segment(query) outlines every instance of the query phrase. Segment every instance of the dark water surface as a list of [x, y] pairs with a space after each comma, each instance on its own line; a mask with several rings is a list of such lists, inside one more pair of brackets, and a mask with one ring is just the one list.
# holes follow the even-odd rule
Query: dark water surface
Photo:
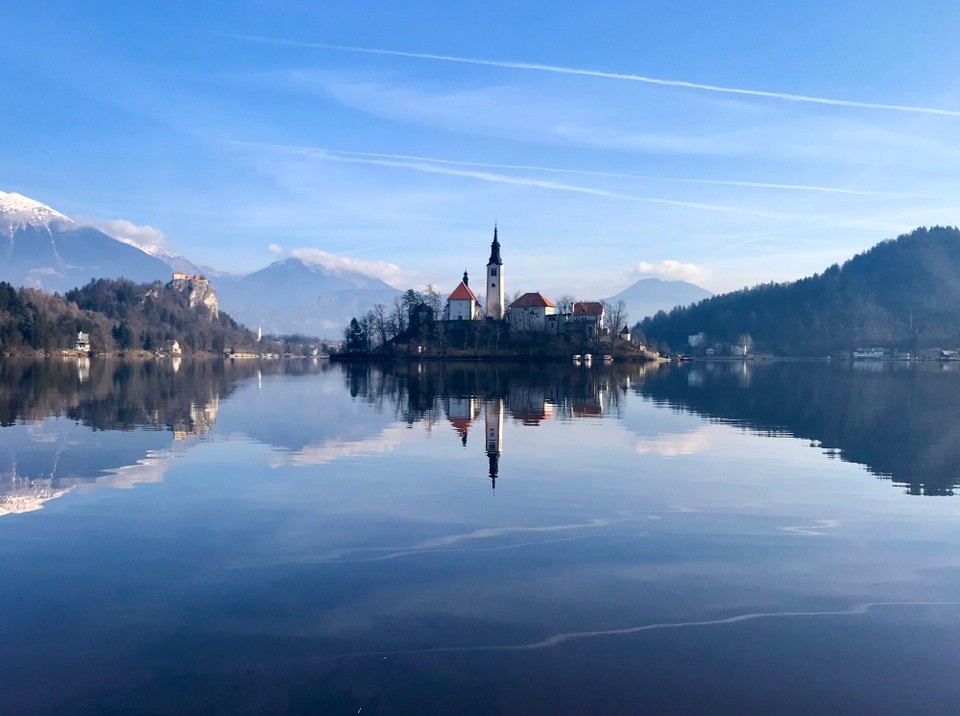
[[4, 362], [0, 372], [0, 714], [556, 714], [714, 713], [719, 714], [941, 714], [960, 710], [960, 507], [960, 372], [938, 365], [787, 363], [695, 363], [679, 368], [467, 365], [333, 366], [324, 363]]

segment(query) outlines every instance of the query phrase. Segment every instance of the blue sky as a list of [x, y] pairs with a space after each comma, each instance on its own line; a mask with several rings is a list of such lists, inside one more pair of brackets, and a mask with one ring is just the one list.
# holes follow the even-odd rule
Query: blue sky
[[871, 2], [639, 3], [427, 2], [74, 2], [24, 2], [5, 8], [0, 80], [0, 190], [24, 193], [74, 217], [113, 223], [197, 262], [232, 271], [252, 270], [293, 252], [331, 266], [357, 266], [402, 287], [433, 282], [451, 291], [465, 268], [478, 276], [486, 260], [494, 220], [499, 223], [508, 288], [592, 298], [613, 294], [641, 275], [688, 279], [715, 291], [804, 276], [919, 225], [960, 224], [960, 50], [954, 35], [960, 21], [960, 4]]

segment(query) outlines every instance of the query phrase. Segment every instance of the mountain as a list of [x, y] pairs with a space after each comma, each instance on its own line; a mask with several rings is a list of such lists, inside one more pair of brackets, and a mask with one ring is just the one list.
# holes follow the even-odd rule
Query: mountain
[[164, 262], [135, 247], [118, 241], [93, 227], [82, 226], [50, 207], [17, 193], [0, 192], [0, 279], [13, 284], [61, 292], [85, 284], [92, 278], [127, 278], [136, 282], [146, 282], [169, 279], [170, 269]]
[[378, 303], [390, 304], [402, 293], [379, 279], [355, 272], [343, 271], [334, 272], [305, 262], [297, 258], [288, 258], [274, 263], [265, 268], [242, 277], [222, 277], [214, 281], [221, 307], [246, 326], [254, 327], [261, 323], [264, 333], [279, 334], [296, 333], [326, 337], [338, 337], [353, 316], [362, 315]]
[[668, 311], [677, 306], [684, 306], [711, 297], [712, 293], [694, 284], [678, 280], [663, 280], [655, 278], [646, 278], [639, 280], [619, 293], [606, 299], [606, 302], [613, 304], [620, 300], [624, 301], [631, 318], [638, 321], [646, 317], [655, 315], [659, 310]]
[[689, 335], [705, 332], [705, 344], [738, 342], [739, 335], [750, 334], [756, 349], [784, 355], [823, 355], [873, 346], [911, 351], [932, 348], [960, 348], [960, 230], [953, 227], [921, 228], [892, 240], [886, 240], [841, 265], [833, 265], [822, 273], [795, 282], [767, 284], [719, 296], [643, 320], [639, 327], [648, 339], [663, 342], [677, 349], [684, 349]]

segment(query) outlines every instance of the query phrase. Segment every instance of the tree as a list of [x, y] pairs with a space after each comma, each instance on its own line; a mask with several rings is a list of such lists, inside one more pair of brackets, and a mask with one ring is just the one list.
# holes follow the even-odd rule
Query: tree
[[612, 343], [616, 340], [622, 327], [627, 324], [629, 317], [626, 307], [626, 302], [619, 299], [616, 303], [612, 304], [603, 301], [607, 320], [609, 333]]
[[751, 336], [747, 333], [742, 333], [738, 338], [737, 345], [741, 348], [743, 356], [747, 356], [748, 352], [752, 347], [753, 341]]
[[569, 294], [562, 294], [557, 300], [556, 304], [561, 313], [571, 313], [573, 305], [576, 301], [575, 297]]
[[364, 332], [358, 320], [354, 317], [350, 322], [344, 333], [344, 337], [346, 342], [347, 351], [360, 351], [365, 349], [366, 339]]

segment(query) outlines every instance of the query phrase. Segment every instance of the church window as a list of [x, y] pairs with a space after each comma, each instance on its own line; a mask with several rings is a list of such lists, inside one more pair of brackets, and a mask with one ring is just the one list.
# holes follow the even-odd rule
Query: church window
[[495, 277], [497, 274], [497, 269], [495, 268], [491, 268], [490, 271], [490, 275], [491, 277]]

